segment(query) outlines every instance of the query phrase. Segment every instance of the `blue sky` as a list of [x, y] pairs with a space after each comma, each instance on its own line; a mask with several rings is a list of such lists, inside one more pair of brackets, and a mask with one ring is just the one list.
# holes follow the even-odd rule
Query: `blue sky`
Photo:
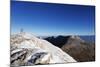
[[94, 30], [95, 26], [95, 8], [94, 6], [90, 6], [74, 5], [58, 4], [41, 3], [37, 2], [26, 2], [16, 1], [12, 1], [11, 4], [11, 33], [15, 33], [19, 32], [21, 28], [23, 28], [25, 32], [30, 32], [36, 35], [44, 35], [42, 36], [49, 35], [93, 35], [95, 34]]

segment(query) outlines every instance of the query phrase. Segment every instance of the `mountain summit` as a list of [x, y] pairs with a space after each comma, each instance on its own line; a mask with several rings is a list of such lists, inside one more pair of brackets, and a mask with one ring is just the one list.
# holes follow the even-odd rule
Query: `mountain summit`
[[22, 33], [24, 32], [16, 34], [11, 35], [11, 65], [17, 66], [22, 65], [28, 65], [43, 64], [48, 64], [61, 63], [76, 62], [76, 60], [75, 60], [70, 56], [59, 48], [55, 46], [47, 41], [42, 39], [40, 39], [31, 34], [25, 33], [26, 32]]
[[68, 40], [66, 45], [75, 45], [73, 46], [80, 45], [82, 43], [86, 42], [78, 36], [73, 35], [71, 36], [70, 36]]

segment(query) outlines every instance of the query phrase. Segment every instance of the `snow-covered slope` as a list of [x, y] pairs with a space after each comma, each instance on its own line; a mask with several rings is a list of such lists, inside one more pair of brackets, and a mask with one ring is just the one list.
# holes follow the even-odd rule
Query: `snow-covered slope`
[[19, 34], [15, 34], [11, 35], [11, 65], [30, 65], [39, 64], [43, 64], [58, 63], [65, 63], [72, 62], [76, 62], [73, 58], [66, 53], [61, 50], [61, 49], [57, 47], [45, 40], [41, 39], [38, 38], [31, 34], [25, 33], [17, 33]]

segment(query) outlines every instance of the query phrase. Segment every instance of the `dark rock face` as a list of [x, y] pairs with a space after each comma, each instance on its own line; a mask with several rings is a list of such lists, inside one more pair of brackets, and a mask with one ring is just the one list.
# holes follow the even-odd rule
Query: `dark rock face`
[[55, 37], [51, 36], [53, 37], [48, 37], [44, 39], [48, 41], [51, 43], [56, 46], [61, 48], [67, 41], [68, 40], [70, 36], [59, 36]]
[[33, 63], [35, 63], [37, 59], [44, 57], [47, 53], [45, 52], [39, 52], [41, 53], [37, 53], [33, 55], [32, 56], [30, 60], [28, 60], [28, 62]]

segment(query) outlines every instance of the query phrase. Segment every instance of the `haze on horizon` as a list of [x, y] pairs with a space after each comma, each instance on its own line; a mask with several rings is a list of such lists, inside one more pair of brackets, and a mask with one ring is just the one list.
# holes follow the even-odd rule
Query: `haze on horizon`
[[30, 32], [36, 35], [43, 35], [41, 36], [48, 35], [94, 35], [95, 33], [95, 7], [93, 6], [89, 6], [75, 5], [59, 4], [42, 3], [36, 2], [31, 2], [15, 1], [11, 1], [11, 33], [14, 33], [19, 32], [21, 28], [23, 28], [25, 32]]

